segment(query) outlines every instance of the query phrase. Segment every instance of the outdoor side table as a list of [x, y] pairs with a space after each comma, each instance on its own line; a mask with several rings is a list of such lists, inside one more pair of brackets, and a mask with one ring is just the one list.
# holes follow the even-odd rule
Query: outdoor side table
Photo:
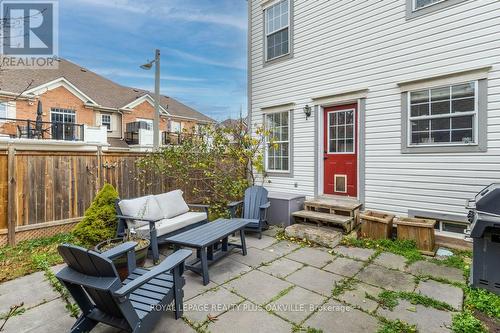
[[[209, 276], [208, 267], [215, 262], [231, 253], [232, 249], [237, 248], [241, 249], [244, 256], [247, 254], [244, 229], [248, 222], [240, 220], [223, 219], [219, 219], [215, 221], [187, 231], [177, 235], [167, 238], [165, 242], [173, 244], [176, 251], [182, 247], [186, 247], [196, 249], [197, 253], [197, 258], [186, 264], [185, 268], [202, 275], [204, 285], [209, 284]], [[239, 231], [240, 235], [241, 244], [230, 243], [228, 240], [229, 236]]]

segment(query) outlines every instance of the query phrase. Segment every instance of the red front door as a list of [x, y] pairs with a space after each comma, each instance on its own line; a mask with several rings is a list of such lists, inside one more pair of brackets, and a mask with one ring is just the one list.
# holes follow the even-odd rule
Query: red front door
[[357, 116], [357, 104], [351, 104], [349, 105], [337, 106], [324, 109], [324, 194], [331, 194], [357, 197], [357, 155], [358, 151], [357, 146]]

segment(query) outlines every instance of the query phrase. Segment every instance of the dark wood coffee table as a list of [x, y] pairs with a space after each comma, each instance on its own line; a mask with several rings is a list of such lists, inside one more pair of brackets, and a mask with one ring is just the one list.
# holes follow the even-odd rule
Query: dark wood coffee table
[[[247, 254], [244, 229], [248, 221], [225, 219], [219, 219], [215, 221], [187, 231], [177, 235], [167, 238], [165, 242], [173, 244], [176, 251], [182, 247], [187, 247], [197, 249], [197, 258], [187, 263], [185, 267], [190, 270], [202, 275], [204, 285], [209, 284], [209, 279], [208, 266], [229, 254], [233, 248], [237, 248], [241, 249], [244, 256]], [[229, 243], [227, 237], [239, 231], [241, 244]]]

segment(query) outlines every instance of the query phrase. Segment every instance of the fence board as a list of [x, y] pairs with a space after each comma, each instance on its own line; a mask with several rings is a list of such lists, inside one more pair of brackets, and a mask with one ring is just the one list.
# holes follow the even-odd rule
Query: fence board
[[0, 229], [6, 229], [8, 224], [7, 222], [8, 216], [8, 157], [1, 151], [0, 158]]

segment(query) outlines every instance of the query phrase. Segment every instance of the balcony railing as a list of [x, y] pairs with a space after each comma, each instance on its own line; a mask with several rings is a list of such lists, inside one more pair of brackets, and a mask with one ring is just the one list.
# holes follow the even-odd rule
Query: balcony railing
[[14, 138], [20, 138], [46, 140], [82, 141], [84, 141], [84, 125], [80, 124], [57, 122], [50, 122], [9, 118], [0, 118], [0, 136]]
[[190, 139], [194, 137], [203, 137], [201, 136], [203, 135], [194, 133], [186, 132], [178, 133], [180, 132], [162, 132], [162, 144], [165, 145], [179, 145], [183, 143], [186, 139]]

